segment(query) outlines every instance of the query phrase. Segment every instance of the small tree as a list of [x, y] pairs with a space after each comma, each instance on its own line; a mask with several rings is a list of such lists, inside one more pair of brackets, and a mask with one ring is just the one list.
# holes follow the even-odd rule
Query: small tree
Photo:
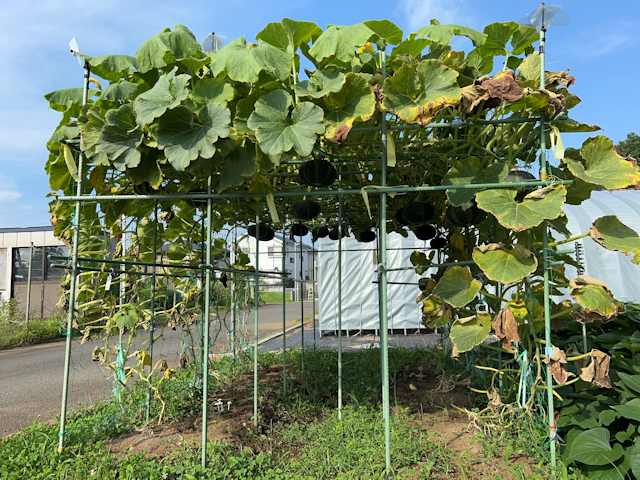
[[618, 153], [623, 156], [630, 156], [636, 159], [640, 159], [640, 138], [637, 134], [632, 132], [628, 134], [626, 140], [619, 141], [615, 146], [615, 148]]

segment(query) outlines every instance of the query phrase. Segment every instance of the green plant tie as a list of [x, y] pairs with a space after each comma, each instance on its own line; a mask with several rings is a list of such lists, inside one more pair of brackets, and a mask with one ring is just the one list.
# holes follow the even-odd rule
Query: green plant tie
[[120, 342], [117, 347], [118, 348], [118, 352], [116, 360], [116, 369], [114, 373], [114, 393], [117, 401], [120, 402], [122, 389], [124, 385], [126, 380], [126, 376], [124, 372], [123, 368], [126, 362], [125, 353]]
[[517, 362], [520, 366], [521, 369], [519, 381], [518, 396], [518, 403], [521, 408], [525, 408], [527, 401], [527, 397], [531, 382], [531, 376], [529, 364], [528, 359], [528, 351], [524, 350], [523, 352], [519, 354], [517, 358]]

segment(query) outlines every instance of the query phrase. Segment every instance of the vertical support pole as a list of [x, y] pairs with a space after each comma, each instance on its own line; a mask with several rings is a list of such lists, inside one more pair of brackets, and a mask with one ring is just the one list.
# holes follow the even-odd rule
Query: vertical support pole
[[[232, 280], [230, 287], [230, 291], [232, 318], [231, 346], [232, 352], [232, 373], [235, 377], [236, 357], [236, 323], [237, 319], [236, 304], [236, 294], [235, 276]], [[230, 261], [231, 265], [234, 265], [236, 260], [236, 255], [235, 251], [237, 242], [237, 228], [234, 224], [233, 231], [233, 241], [230, 253]]]
[[[154, 212], [153, 245], [152, 244], [153, 253], [153, 261], [154, 265], [152, 275], [152, 281], [150, 299], [150, 315], [149, 338], [149, 355], [150, 359], [149, 372], [153, 371], [153, 357], [154, 335], [155, 311], [156, 276], [157, 250], [157, 235], [158, 213], [158, 203], [156, 199], [155, 203]], [[150, 413], [150, 389], [147, 389], [146, 400], [146, 422], [149, 423]]]
[[256, 202], [256, 266], [255, 287], [255, 291], [254, 332], [254, 394], [253, 398], [254, 404], [254, 425], [258, 426], [258, 320], [259, 316], [258, 312], [259, 306], [259, 278], [258, 274], [259, 270], [259, 255], [260, 233], [259, 202]]
[[303, 250], [302, 237], [300, 237], [300, 285], [299, 283], [301, 314], [301, 340], [302, 350], [301, 363], [302, 373], [303, 379], [305, 376], [305, 353], [304, 330], [304, 281], [303, 258]]
[[588, 347], [587, 334], [586, 325], [584, 322], [582, 325], [583, 349], [583, 353], [588, 353]]
[[[381, 360], [382, 382], [383, 414], [385, 426], [385, 448], [386, 470], [387, 478], [390, 474], [391, 463], [390, 450], [390, 410], [389, 387], [388, 342], [387, 293], [387, 274], [386, 270], [387, 256], [386, 210], [387, 196], [383, 189], [380, 201], [380, 211], [379, 215], [380, 225], [380, 254], [378, 270], [380, 289], [380, 310], [381, 314], [380, 325], [380, 344]], [[381, 186], [386, 186], [387, 164], [387, 133], [385, 113], [383, 111], [381, 119], [382, 158], [381, 163]], [[380, 51], [383, 81], [386, 76], [386, 51]]]
[[[203, 405], [202, 428], [202, 455], [201, 464], [203, 469], [206, 469], [207, 446], [208, 395], [208, 382], [209, 352], [210, 318], [211, 277], [211, 271], [208, 267], [205, 271], [205, 290], [204, 313], [204, 331], [202, 349], [202, 399]], [[207, 197], [207, 207], [206, 244], [206, 253], [205, 262], [207, 266], [211, 265], [212, 225], [212, 197]], [[207, 193], [212, 195], [212, 176], [209, 174]]]
[[[548, 248], [548, 229], [547, 220], [543, 221], [543, 257], [544, 303], [545, 325], [544, 329], [545, 335], [545, 357], [550, 356], [552, 352], [550, 314], [550, 303], [549, 266], [550, 260]], [[550, 366], [547, 366], [546, 384], [547, 388], [547, 407], [550, 447], [551, 464], [553, 476], [556, 477], [556, 434], [554, 404], [552, 381], [552, 376], [550, 370]], [[540, 141], [541, 145], [540, 158], [540, 180], [548, 180], [546, 151], [545, 124], [545, 116], [541, 113], [540, 124]], [[546, 32], [544, 14], [543, 10], [542, 17], [542, 22], [540, 46], [540, 59], [541, 63], [540, 74], [540, 87], [544, 89], [546, 85], [545, 70], [545, 48]]]
[[313, 293], [312, 298], [313, 298], [312, 311], [313, 336], [314, 354], [316, 351], [316, 320], [315, 322], [316, 314], [316, 267], [316, 260], [315, 243], [316, 242], [312, 241], [312, 278], [312, 289]]
[[[342, 419], [342, 234], [343, 230], [342, 205], [342, 195], [339, 193], [339, 206], [338, 241], [338, 333], [338, 414], [339, 421]], [[342, 191], [342, 186], [340, 181], [340, 188]]]
[[283, 341], [283, 390], [285, 394], [287, 390], [286, 363], [286, 352], [287, 354], [286, 345], [286, 280], [289, 278], [285, 275], [286, 271], [286, 231], [284, 222], [283, 220], [282, 239], [282, 274], [283, 290], [282, 311], [283, 333], [282, 337]]
[[31, 294], [32, 275], [33, 265], [33, 250], [34, 248], [33, 243], [31, 241], [30, 250], [28, 278], [27, 292], [26, 305], [25, 318], [27, 326], [29, 324], [30, 316]]
[[[74, 316], [76, 287], [79, 238], [81, 210], [81, 200], [76, 200], [75, 212], [72, 218], [74, 230], [72, 243], [69, 304], [69, 310], [67, 322], [65, 356], [65, 362], [63, 384], [63, 390], [58, 445], [58, 454], [64, 451], [66, 428], [66, 417], [71, 349], [71, 333]], [[84, 79], [82, 101], [83, 106], [87, 102], [90, 73], [90, 67], [88, 61], [85, 60], [84, 67]], [[82, 142], [80, 142], [81, 149], [78, 158], [78, 171], [79, 181], [77, 185], [77, 195], [81, 196], [83, 192], [83, 163]]]

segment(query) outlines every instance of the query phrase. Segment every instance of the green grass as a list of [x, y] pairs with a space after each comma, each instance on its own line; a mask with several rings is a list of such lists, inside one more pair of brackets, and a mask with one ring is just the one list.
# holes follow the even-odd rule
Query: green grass
[[[283, 296], [282, 292], [260, 292], [260, 301], [266, 303], [282, 303]], [[286, 303], [290, 303], [295, 301], [291, 299], [291, 294], [289, 292], [286, 296]]]
[[0, 303], [0, 348], [5, 348], [31, 344], [41, 343], [49, 340], [64, 337], [60, 332], [60, 327], [64, 322], [61, 317], [57, 316], [47, 319], [32, 317], [28, 324], [25, 322], [23, 313], [18, 310], [17, 304], [13, 299], [12, 301]]

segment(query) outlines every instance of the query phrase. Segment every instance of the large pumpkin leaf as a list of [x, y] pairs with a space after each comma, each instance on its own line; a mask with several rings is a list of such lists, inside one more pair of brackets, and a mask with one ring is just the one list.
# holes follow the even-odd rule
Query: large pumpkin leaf
[[[493, 23], [484, 28], [484, 32], [487, 36], [486, 40], [480, 49], [483, 56], [494, 56], [517, 55], [524, 53], [525, 49], [540, 37], [535, 28], [520, 26], [512, 22], [505, 22], [503, 23]], [[507, 45], [511, 40], [511, 50]]]
[[412, 57], [419, 58], [422, 56], [422, 52], [426, 46], [430, 43], [428, 39], [413, 39], [411, 40], [405, 40], [400, 43], [395, 47], [392, 50], [390, 58], [391, 59], [395, 58], [400, 55], [411, 55]]
[[402, 42], [403, 33], [401, 29], [391, 22], [385, 19], [386, 20], [375, 20], [365, 21], [364, 24], [372, 30], [385, 44], [396, 45]]
[[383, 89], [384, 97], [383, 108], [410, 123], [417, 123], [425, 126], [437, 112], [448, 106], [454, 105], [459, 101], [461, 94], [456, 80], [458, 76], [457, 72], [443, 65], [440, 61], [431, 59], [422, 62], [416, 65], [403, 65], [394, 76], [386, 79]]
[[274, 155], [289, 151], [292, 147], [302, 156], [309, 156], [316, 141], [316, 135], [324, 132], [323, 117], [323, 109], [309, 102], [302, 102], [295, 107], [290, 116], [289, 112], [292, 102], [291, 96], [282, 90], [276, 90], [271, 93], [260, 98], [255, 104], [255, 110], [251, 115], [247, 123], [248, 127], [256, 131], [256, 136], [263, 152], [269, 155]]
[[135, 114], [133, 108], [129, 104], [121, 106], [119, 109], [108, 111], [105, 117], [105, 124], [102, 129], [100, 135], [95, 144], [95, 148], [99, 152], [105, 153], [114, 166], [120, 171], [136, 167], [140, 163], [141, 155], [137, 148], [142, 143], [143, 133], [138, 127]]
[[200, 50], [200, 45], [191, 31], [183, 25], [178, 24], [174, 26], [174, 32], [167, 28], [158, 34], [144, 42], [136, 52], [135, 56], [137, 60], [139, 71], [143, 73], [153, 69], [158, 69], [166, 66], [177, 59], [184, 59], [190, 57]]
[[116, 80], [121, 78], [127, 74], [131, 67], [138, 68], [138, 63], [135, 57], [124, 55], [101, 55], [103, 56], [94, 57], [89, 60], [89, 63], [91, 67], [91, 73], [108, 80]]
[[621, 445], [616, 443], [612, 449], [610, 442], [610, 434], [608, 429], [601, 427], [597, 427], [583, 432], [578, 435], [571, 444], [568, 456], [568, 460], [573, 461], [578, 461], [588, 465], [598, 466], [613, 463], [623, 455], [624, 451]]
[[450, 337], [456, 349], [460, 353], [469, 351], [484, 341], [490, 332], [491, 328], [491, 317], [488, 313], [480, 313], [466, 318], [461, 318], [455, 321], [451, 327]]
[[616, 216], [611, 215], [599, 218], [594, 223], [590, 230], [591, 237], [597, 242], [609, 250], [619, 251], [628, 256], [633, 254], [633, 263], [637, 265], [640, 264], [640, 238], [636, 232], [628, 227], [618, 220]]
[[334, 57], [344, 62], [350, 62], [355, 55], [355, 49], [369, 41], [374, 34], [372, 30], [363, 23], [359, 23], [351, 26], [331, 26], [318, 37], [308, 53], [320, 63], [326, 58]]
[[633, 163], [617, 154], [610, 139], [600, 135], [586, 140], [579, 151], [572, 148], [566, 149], [564, 161], [573, 175], [587, 182], [599, 185], [609, 190], [623, 189], [638, 185], [640, 181], [640, 173]]
[[210, 103], [201, 109], [198, 113], [194, 115], [187, 107], [177, 107], [166, 114], [159, 120], [158, 135], [158, 148], [163, 148], [168, 161], [177, 171], [184, 171], [191, 162], [199, 157], [207, 159], [212, 157], [216, 150], [214, 145], [218, 138], [224, 138], [229, 136], [230, 112], [226, 107], [215, 103]]
[[482, 286], [481, 282], [474, 279], [468, 266], [453, 266], [446, 271], [438, 283], [433, 292], [434, 295], [457, 308], [465, 306], [475, 298]]
[[256, 35], [256, 39], [263, 41], [286, 52], [288, 51], [288, 47], [290, 44], [295, 52], [302, 44], [308, 43], [312, 38], [316, 38], [322, 34], [322, 30], [313, 22], [296, 21], [286, 18], [280, 23], [270, 23], [260, 32]]
[[100, 98], [104, 100], [115, 102], [121, 102], [126, 100], [129, 98], [134, 96], [140, 86], [138, 84], [126, 81], [121, 81], [123, 82], [114, 83], [106, 87], [101, 91]]
[[[154, 189], [159, 189], [163, 179], [162, 172], [157, 160], [157, 154], [152, 154], [151, 153], [143, 157], [140, 163], [137, 167], [127, 169], [127, 175], [134, 183], [139, 185], [144, 182], [148, 182]], [[160, 152], [154, 149], [152, 152]]]
[[[504, 163], [489, 164], [486, 168], [483, 168], [483, 163], [476, 157], [468, 157], [454, 160], [453, 166], [445, 176], [442, 181], [442, 185], [460, 185], [502, 182], [508, 173], [508, 166]], [[470, 202], [481, 188], [476, 189], [465, 189], [447, 190], [446, 193], [450, 203], [454, 206], [459, 206]]]
[[191, 96], [198, 104], [203, 105], [210, 103], [215, 103], [226, 106], [228, 102], [234, 98], [234, 87], [227, 82], [218, 78], [205, 78], [198, 81], [194, 87]]
[[487, 34], [472, 29], [464, 26], [456, 25], [445, 25], [433, 24], [421, 28], [412, 34], [414, 36], [427, 38], [436, 43], [443, 45], [447, 45], [451, 42], [453, 35], [464, 36], [468, 38], [473, 42], [474, 46], [478, 47], [484, 44], [487, 38]]
[[275, 74], [278, 79], [283, 80], [288, 77], [292, 69], [292, 58], [287, 53], [268, 43], [252, 44], [247, 45], [245, 37], [243, 36], [226, 45], [213, 56], [210, 67], [214, 76], [218, 76], [222, 71], [226, 72], [228, 77], [235, 81], [256, 83], [259, 79], [260, 72], [264, 71]]
[[561, 185], [551, 185], [527, 195], [521, 203], [516, 201], [517, 190], [508, 188], [484, 190], [476, 194], [476, 201], [479, 208], [491, 213], [496, 217], [500, 224], [517, 232], [529, 229], [538, 225], [545, 219], [555, 219], [561, 214], [567, 190]]
[[[58, 90], [45, 94], [44, 97], [50, 104], [50, 108], [60, 112], [64, 112], [74, 106], [78, 108], [82, 105], [83, 88], [70, 88], [68, 89], [64, 89]], [[94, 89], [89, 89], [88, 94], [88, 98], [93, 97], [98, 91]]]
[[633, 473], [636, 478], [640, 478], [640, 442], [636, 441], [633, 446], [629, 450], [629, 457], [631, 465], [631, 469]]
[[493, 243], [485, 246], [476, 247], [473, 252], [473, 259], [489, 279], [505, 284], [513, 283], [519, 281], [536, 270], [538, 263], [536, 256], [531, 252], [520, 245], [507, 246], [502, 244]]
[[328, 68], [323, 70], [317, 70], [311, 75], [310, 79], [298, 83], [295, 88], [297, 96], [306, 96], [314, 98], [320, 98], [334, 92], [339, 92], [345, 83], [346, 75], [337, 69]]
[[256, 165], [255, 161], [256, 155], [256, 150], [253, 144], [243, 146], [239, 146], [225, 157], [225, 165], [222, 171], [218, 190], [221, 191], [233, 185], [241, 185], [245, 176], [253, 176], [256, 171]]
[[190, 79], [189, 75], [183, 74], [173, 77], [177, 71], [177, 66], [170, 72], [161, 76], [152, 88], [138, 96], [134, 104], [134, 108], [137, 118], [138, 125], [145, 126], [149, 124], [155, 119], [163, 115], [166, 111], [179, 105], [188, 95], [187, 85]]
[[355, 121], [365, 121], [371, 118], [375, 111], [376, 103], [374, 94], [366, 79], [360, 75], [355, 73], [348, 73], [345, 78], [344, 85], [338, 92], [330, 93], [325, 99], [325, 123], [327, 126], [327, 138], [331, 139], [335, 139], [340, 136], [345, 136], [352, 126]]
[[[589, 320], [600, 319], [606, 322], [617, 315], [618, 309], [610, 290], [607, 285], [595, 279], [581, 275], [570, 280], [570, 296], [583, 308]], [[596, 317], [589, 317], [589, 314], [595, 315]]]

